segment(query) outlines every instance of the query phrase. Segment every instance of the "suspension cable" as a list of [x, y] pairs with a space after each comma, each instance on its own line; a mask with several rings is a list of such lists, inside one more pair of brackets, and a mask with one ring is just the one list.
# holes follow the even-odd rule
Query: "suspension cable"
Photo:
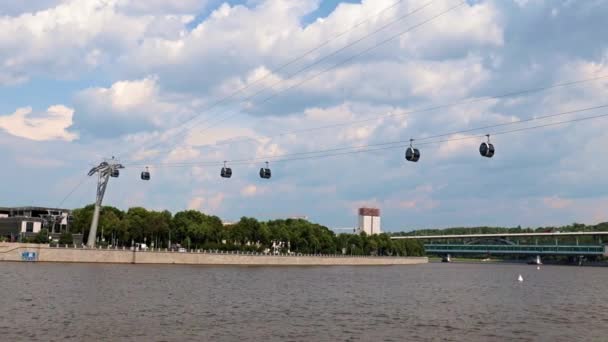
[[[343, 65], [368, 52], [394, 40], [399, 37], [416, 29], [448, 13], [465, 4], [467, 1], [463, 1], [423, 21], [385, 39], [343, 60], [324, 69], [310, 77], [306, 78], [299, 82], [282, 89], [267, 97], [257, 103], [260, 104], [268, 102], [289, 90], [296, 88], [322, 75]], [[230, 119], [239, 114], [239, 112], [237, 111], [215, 122], [199, 131], [201, 133], [222, 123]], [[151, 146], [154, 147], [164, 143], [162, 140]], [[169, 144], [169, 146], [173, 146], [176, 144]]]
[[[232, 165], [254, 164], [264, 160], [270, 160], [273, 162], [279, 162], [295, 160], [320, 158], [353, 153], [361, 153], [386, 149], [399, 148], [409, 146], [410, 139], [364, 145], [339, 147], [314, 151], [292, 153], [274, 156], [265, 156], [247, 159], [226, 160]], [[485, 134], [447, 139], [432, 140], [454, 135], [468, 133], [481, 130], [487, 130], [514, 125], [519, 125], [523, 123], [548, 119], [571, 114], [603, 108], [607, 108], [608, 104], [598, 106], [590, 107], [534, 117], [522, 120], [491, 125], [439, 134], [415, 139], [422, 142], [417, 144], [417, 146], [482, 137], [486, 135]], [[494, 132], [492, 136], [507, 134], [522, 131], [547, 127], [601, 118], [608, 116], [607, 114], [593, 116], [573, 119], [535, 126], [519, 128], [513, 130]], [[194, 162], [173, 162], [154, 164], [145, 164], [160, 167], [175, 167], [213, 165], [220, 165], [224, 162], [214, 161], [198, 161]], [[132, 163], [128, 166], [139, 166], [144, 164]], [[294, 156], [306, 156], [297, 159], [289, 158]]]

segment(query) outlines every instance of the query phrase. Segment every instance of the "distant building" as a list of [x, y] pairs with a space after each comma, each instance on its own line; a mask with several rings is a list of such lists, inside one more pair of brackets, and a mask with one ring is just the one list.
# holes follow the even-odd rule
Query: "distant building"
[[359, 208], [359, 216], [358, 218], [359, 222], [358, 226], [357, 233], [361, 234], [360, 233], [364, 232], [368, 235], [378, 234], [382, 233], [381, 228], [381, 224], [380, 209], [374, 208], [364, 208]]
[[69, 230], [69, 226], [72, 220], [71, 211], [66, 209], [35, 207], [16, 207], [12, 208], [0, 207], [0, 236], [6, 237], [11, 241], [16, 241], [23, 237], [29, 237], [34, 236], [39, 233], [42, 229], [47, 229], [50, 235], [54, 238], [58, 238], [60, 234]]

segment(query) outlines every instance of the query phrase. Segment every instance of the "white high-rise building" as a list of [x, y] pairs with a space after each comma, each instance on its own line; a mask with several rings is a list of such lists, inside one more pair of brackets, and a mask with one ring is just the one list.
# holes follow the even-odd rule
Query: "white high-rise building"
[[357, 233], [365, 232], [368, 235], [378, 234], [382, 233], [381, 228], [381, 224], [380, 209], [374, 208], [359, 208], [359, 221]]

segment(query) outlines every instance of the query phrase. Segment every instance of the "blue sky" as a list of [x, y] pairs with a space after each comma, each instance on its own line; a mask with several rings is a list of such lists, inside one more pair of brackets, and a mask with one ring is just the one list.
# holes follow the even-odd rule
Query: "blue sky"
[[[0, 2], [0, 145], [6, 166], [0, 170], [5, 181], [0, 197], [0, 205], [81, 206], [94, 201], [94, 180], [86, 177], [87, 170], [105, 157], [118, 156], [127, 166], [120, 178], [111, 180], [105, 203], [125, 209], [134, 206], [175, 211], [193, 208], [231, 220], [250, 215], [263, 219], [303, 215], [331, 227], [355, 226], [358, 206], [376, 206], [382, 210], [385, 230], [404, 230], [428, 227], [495, 225], [528, 226], [608, 221], [607, 158], [601, 152], [608, 141], [608, 118], [493, 137], [498, 152], [493, 159], [481, 158], [476, 150], [482, 139], [474, 136], [499, 130], [449, 135], [450, 142], [420, 146], [424, 154], [417, 165], [403, 160], [403, 148], [333, 157], [273, 163], [280, 155], [421, 138], [607, 104], [608, 78], [591, 79], [608, 75], [608, 38], [605, 34], [608, 1], [557, 1], [553, 0], [471, 1], [435, 19], [427, 20], [459, 3], [452, 0], [373, 0], [358, 1], [282, 0], [221, 1], [213, 0], [155, 1], [118, 0], [36, 0], [24, 2]], [[261, 159], [248, 165], [234, 165], [234, 178], [227, 180], [218, 177], [222, 160]], [[482, 98], [578, 80], [586, 81], [569, 86], [496, 99]], [[602, 108], [512, 127], [522, 127], [607, 113]], [[267, 182], [256, 175], [263, 159], [270, 159], [274, 177]], [[151, 168], [152, 182], [141, 182], [138, 175], [146, 164]], [[281, 133], [336, 124], [334, 128], [287, 134]], [[294, 58], [313, 51], [292, 64]], [[441, 110], [417, 111], [438, 106]]]

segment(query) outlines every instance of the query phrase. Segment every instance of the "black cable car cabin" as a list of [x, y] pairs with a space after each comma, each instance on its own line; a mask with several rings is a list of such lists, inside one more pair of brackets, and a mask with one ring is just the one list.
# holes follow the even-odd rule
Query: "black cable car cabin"
[[270, 179], [271, 177], [271, 171], [268, 166], [268, 162], [266, 162], [266, 166], [265, 168], [261, 168], [259, 173], [261, 178], [266, 179]]
[[484, 157], [491, 158], [493, 157], [495, 153], [495, 149], [494, 145], [490, 142], [490, 136], [489, 134], [485, 136], [487, 136], [488, 140], [487, 142], [484, 142], [480, 145], [479, 150], [480, 154]]
[[495, 152], [495, 148], [493, 144], [484, 142], [480, 145], [479, 151], [480, 151], [481, 156], [489, 158], [491, 158], [494, 156]]
[[110, 176], [116, 178], [118, 178], [120, 174], [119, 170], [118, 169], [114, 169], [113, 171], [112, 169]]
[[420, 158], [421, 154], [419, 150], [415, 148], [411, 147], [409, 147], [406, 149], [405, 156], [406, 160], [410, 161], [411, 162], [418, 162], [418, 161]]
[[141, 179], [145, 181], [149, 181], [150, 179], [150, 173], [147, 167], [146, 170], [141, 172]]
[[268, 168], [261, 168], [260, 171], [260, 177], [264, 179], [270, 179], [271, 177], [271, 170]]
[[223, 167], [221, 170], [221, 177], [226, 178], [231, 178], [232, 174], [232, 169], [227, 167]]

